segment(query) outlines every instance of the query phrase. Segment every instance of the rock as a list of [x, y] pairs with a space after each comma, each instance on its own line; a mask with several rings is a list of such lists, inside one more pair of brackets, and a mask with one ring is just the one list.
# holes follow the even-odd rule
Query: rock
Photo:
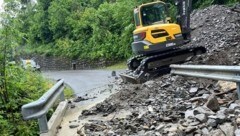
[[155, 132], [155, 134], [156, 136], [160, 136], [162, 135], [158, 132]]
[[202, 98], [207, 100], [209, 98], [210, 94], [204, 94], [203, 93]]
[[234, 109], [234, 114], [236, 115], [240, 115], [240, 109], [236, 109], [235, 111]]
[[153, 87], [155, 83], [155, 82], [151, 80], [146, 82], [143, 84], [143, 85], [149, 88]]
[[218, 111], [220, 109], [218, 101], [215, 95], [211, 95], [208, 99], [209, 100], [205, 103], [206, 107], [207, 107], [213, 111]]
[[231, 123], [225, 123], [219, 126], [219, 128], [228, 136], [234, 136], [234, 126], [231, 125]]
[[95, 115], [98, 114], [94, 111], [90, 110], [83, 110], [81, 114], [85, 116], [91, 115]]
[[240, 118], [237, 118], [236, 121], [237, 125], [240, 125]]
[[209, 118], [207, 122], [207, 125], [213, 127], [217, 127], [218, 123], [216, 119]]
[[148, 126], [145, 125], [141, 127], [145, 130], [149, 130], [150, 129], [149, 126]]
[[70, 108], [75, 108], [75, 105], [73, 104], [71, 104]]
[[90, 123], [92, 124], [87, 123], [84, 125], [84, 129], [87, 130], [89, 130], [95, 132], [102, 132], [107, 128], [105, 124], [100, 124]]
[[197, 128], [193, 126], [188, 126], [185, 130], [186, 133], [190, 133], [196, 130]]
[[239, 105], [240, 105], [240, 100], [235, 100], [235, 103]]
[[116, 76], [116, 71], [112, 71], [111, 75], [114, 77]]
[[157, 126], [155, 130], [157, 130], [158, 131], [163, 129], [165, 125], [166, 124], [159, 124], [161, 125]]
[[228, 114], [227, 120], [228, 119], [230, 120], [236, 117], [235, 116], [234, 114]]
[[236, 136], [240, 136], [240, 129], [236, 129], [234, 133], [235, 135]]
[[209, 135], [209, 130], [205, 127], [203, 129], [202, 127], [202, 131], [201, 129], [203, 135]]
[[167, 128], [167, 131], [170, 132], [177, 132], [178, 130], [178, 129], [177, 125], [173, 125], [169, 128]]
[[154, 135], [154, 131], [148, 131], [143, 135], [145, 135], [149, 136]]
[[172, 122], [173, 120], [173, 118], [169, 117], [164, 117], [161, 119], [165, 122]]
[[116, 134], [114, 132], [110, 130], [110, 132], [109, 130], [107, 134], [111, 136]]
[[130, 132], [136, 133], [137, 131], [137, 127], [136, 127], [132, 125], [128, 125], [124, 128], [126, 129], [130, 129], [132, 131]]
[[89, 100], [80, 96], [79, 96], [72, 101], [74, 102], [78, 102], [87, 100]]
[[240, 105], [236, 104], [237, 103], [232, 103], [229, 107], [229, 109], [234, 110], [237, 108], [240, 108]]
[[228, 108], [224, 107], [220, 107], [220, 110], [216, 113], [218, 114], [222, 114], [226, 115], [230, 113], [229, 112]]
[[145, 131], [143, 130], [142, 130], [138, 132], [138, 135], [145, 135]]
[[190, 88], [189, 92], [192, 94], [196, 94], [198, 90], [198, 88], [197, 87], [194, 87]]
[[194, 97], [188, 100], [191, 102], [200, 101], [204, 100], [203, 99], [202, 97]]
[[145, 103], [145, 104], [150, 105], [148, 104], [153, 104], [156, 100], [152, 98], [150, 98], [146, 100]]
[[200, 122], [199, 121], [195, 121], [190, 123], [189, 122], [189, 126], [196, 126], [200, 124]]
[[216, 114], [208, 108], [204, 106], [200, 106], [200, 107], [195, 108], [196, 111], [200, 113], [208, 115], [211, 115]]
[[148, 107], [148, 111], [152, 113], [153, 112], [154, 112], [153, 108], [150, 104]]
[[71, 129], [79, 127], [79, 124], [71, 124], [70, 123], [69, 128], [71, 128]]
[[226, 136], [220, 129], [216, 129], [216, 130], [211, 131], [209, 135], [212, 136]]
[[80, 129], [81, 130], [77, 130], [77, 134], [80, 136], [85, 136], [84, 132]]
[[185, 113], [185, 119], [192, 118], [194, 117], [194, 110], [187, 110]]
[[71, 120], [73, 121], [69, 121], [69, 123], [73, 123], [78, 121], [76, 120]]
[[216, 115], [217, 119], [218, 119], [219, 123], [222, 123], [226, 121], [227, 117], [225, 114], [220, 113]]
[[199, 114], [195, 115], [195, 118], [201, 122], [203, 123], [207, 121], [207, 116], [204, 114]]

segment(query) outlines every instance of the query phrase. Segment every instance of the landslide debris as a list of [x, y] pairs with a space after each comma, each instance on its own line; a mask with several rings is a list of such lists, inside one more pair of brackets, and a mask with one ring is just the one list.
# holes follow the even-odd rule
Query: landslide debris
[[[158, 135], [156, 136], [167, 135], [177, 136], [188, 135], [201, 136], [201, 135], [224, 136], [231, 136], [240, 134], [240, 100], [237, 99], [236, 86], [231, 84], [230, 88], [224, 87], [216, 81], [186, 77], [166, 75], [152, 81], [149, 81], [141, 85], [123, 84], [119, 84], [121, 90], [101, 103], [90, 109], [82, 112], [79, 119], [94, 115], [107, 116], [115, 113], [121, 110], [128, 110], [131, 114], [123, 118], [116, 117], [106, 121], [96, 120], [86, 124], [82, 130], [87, 135]], [[236, 5], [234, 9], [224, 6], [214, 5], [202, 10], [197, 10], [192, 13], [192, 42], [188, 45], [199, 46], [205, 46], [208, 50], [207, 54], [202, 55], [187, 63], [200, 64], [217, 64], [240, 65], [239, 57], [240, 39], [240, 14]]]
[[206, 47], [208, 53], [201, 55], [200, 60], [195, 60], [191, 63], [200, 64], [211, 64], [216, 65], [214, 64], [223, 65], [239, 65], [240, 55], [239, 53], [240, 51], [239, 43], [240, 39], [240, 12], [237, 12], [237, 9], [240, 9], [239, 4], [231, 8], [224, 6], [214, 5], [202, 10], [194, 10], [191, 16], [192, 40], [187, 46], [202, 46]]

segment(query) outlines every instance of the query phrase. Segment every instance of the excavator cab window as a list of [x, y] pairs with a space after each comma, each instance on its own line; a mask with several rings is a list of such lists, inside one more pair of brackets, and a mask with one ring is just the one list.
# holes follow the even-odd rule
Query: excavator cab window
[[143, 26], [146, 26], [154, 24], [160, 24], [165, 23], [166, 17], [166, 8], [164, 3], [156, 3], [154, 4], [148, 5], [141, 7], [141, 12], [142, 22]]
[[139, 12], [138, 9], [135, 9], [134, 12], [134, 16], [135, 24], [136, 26], [140, 26]]

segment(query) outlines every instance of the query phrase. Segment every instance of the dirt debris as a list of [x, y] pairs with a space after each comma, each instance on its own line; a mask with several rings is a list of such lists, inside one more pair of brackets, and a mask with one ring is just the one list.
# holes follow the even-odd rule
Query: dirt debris
[[[82, 131], [87, 135], [154, 135], [158, 136], [165, 135], [179, 136], [186, 135], [237, 135], [240, 131], [240, 102], [236, 98], [236, 88], [229, 89], [223, 88], [217, 81], [177, 76], [166, 75], [140, 85], [127, 84], [119, 83], [120, 91], [110, 97], [103, 102], [88, 110], [83, 111], [79, 118], [79, 120], [88, 116], [98, 115], [103, 116], [107, 116], [121, 110], [127, 110], [132, 113], [125, 118], [120, 118], [116, 117], [105, 121], [94, 121], [85, 125]], [[238, 12], [238, 5], [232, 8], [224, 6], [214, 5], [202, 10], [197, 10], [192, 13], [192, 19], [191, 23], [192, 29], [192, 42], [187, 46], [205, 46], [209, 51], [205, 54], [193, 59], [187, 64], [208, 64], [231, 65], [240, 65], [240, 15]]]

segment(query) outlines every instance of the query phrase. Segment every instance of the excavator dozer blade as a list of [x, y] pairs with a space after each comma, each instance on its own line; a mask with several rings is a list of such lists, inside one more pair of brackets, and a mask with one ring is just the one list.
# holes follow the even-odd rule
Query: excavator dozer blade
[[144, 80], [143, 82], [140, 78], [126, 74], [127, 73], [121, 73], [123, 74], [119, 74], [121, 78], [122, 78], [124, 82], [128, 82], [134, 84], [140, 84], [144, 82]]

